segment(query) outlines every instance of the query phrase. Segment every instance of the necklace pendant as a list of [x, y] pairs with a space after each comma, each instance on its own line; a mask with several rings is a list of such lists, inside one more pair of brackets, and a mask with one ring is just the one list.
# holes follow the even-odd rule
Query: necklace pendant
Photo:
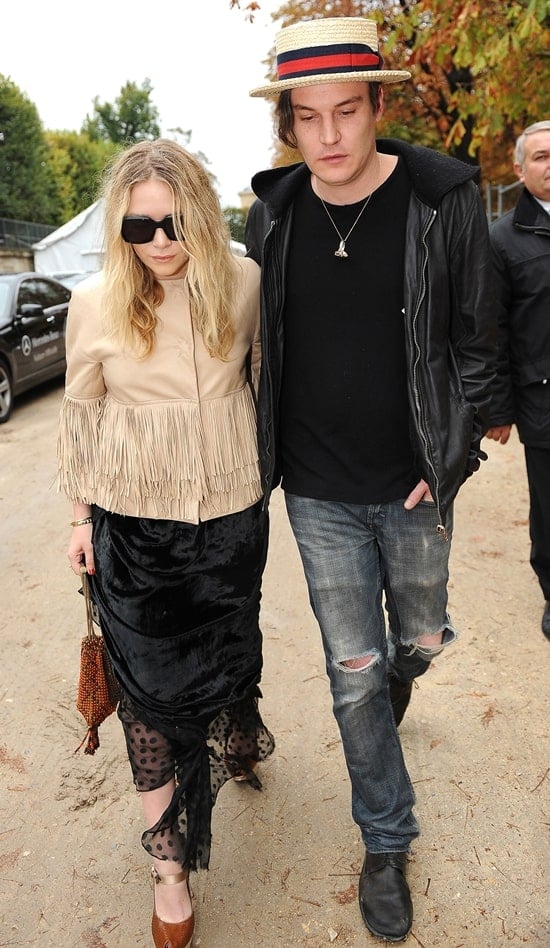
[[341, 258], [347, 258], [348, 255], [345, 249], [345, 240], [342, 239], [337, 250], [335, 251], [334, 256]]

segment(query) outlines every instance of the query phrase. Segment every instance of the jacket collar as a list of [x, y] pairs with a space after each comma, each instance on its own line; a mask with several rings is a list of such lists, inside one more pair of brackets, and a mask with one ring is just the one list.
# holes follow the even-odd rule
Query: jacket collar
[[513, 225], [519, 227], [536, 228], [540, 228], [548, 230], [550, 227], [550, 220], [548, 215], [526, 187], [523, 188], [513, 213]]
[[[377, 150], [383, 153], [398, 155], [404, 160], [410, 177], [413, 189], [420, 200], [432, 207], [437, 207], [446, 193], [462, 183], [478, 178], [479, 168], [442, 154], [424, 146], [414, 146], [396, 139], [377, 139]], [[279, 167], [259, 172], [252, 178], [252, 190], [267, 206], [271, 214], [276, 218], [280, 217], [292, 201], [297, 191], [307, 179], [309, 171], [304, 162], [287, 166]]]

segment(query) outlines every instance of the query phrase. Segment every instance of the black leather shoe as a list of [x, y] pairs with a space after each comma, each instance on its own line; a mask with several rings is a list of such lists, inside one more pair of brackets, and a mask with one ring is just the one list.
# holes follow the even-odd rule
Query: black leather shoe
[[389, 693], [396, 726], [398, 727], [402, 720], [411, 697], [412, 687], [412, 680], [408, 682], [404, 682], [399, 679], [390, 671], [388, 675]]
[[409, 888], [406, 881], [407, 852], [375, 853], [371, 854], [367, 852], [359, 880], [359, 904], [362, 917], [367, 928], [373, 935], [391, 942], [403, 941], [411, 929], [413, 918], [413, 911]]
[[546, 601], [542, 619], [542, 631], [546, 638], [550, 639], [550, 601]]

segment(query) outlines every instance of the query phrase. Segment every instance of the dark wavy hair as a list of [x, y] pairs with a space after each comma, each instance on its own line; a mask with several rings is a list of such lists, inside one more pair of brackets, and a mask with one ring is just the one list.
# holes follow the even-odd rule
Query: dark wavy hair
[[[294, 149], [297, 147], [297, 143], [294, 131], [294, 115], [291, 102], [291, 90], [285, 90], [280, 93], [275, 112], [277, 123], [277, 130], [280, 141], [288, 147]], [[380, 82], [367, 82], [370, 103], [374, 113], [378, 107], [381, 84]]]

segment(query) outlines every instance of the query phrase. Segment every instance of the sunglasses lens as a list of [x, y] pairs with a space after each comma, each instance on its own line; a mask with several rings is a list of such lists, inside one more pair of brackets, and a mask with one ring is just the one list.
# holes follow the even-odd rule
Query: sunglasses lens
[[177, 240], [177, 236], [175, 232], [174, 225], [173, 217], [168, 215], [160, 225], [164, 231], [167, 237], [172, 241]]
[[121, 236], [126, 242], [139, 244], [148, 242], [153, 239], [156, 227], [155, 223], [149, 218], [129, 218], [123, 218], [121, 230]]
[[121, 231], [121, 236], [125, 242], [136, 244], [151, 242], [154, 238], [155, 233], [158, 228], [162, 229], [170, 241], [178, 240], [175, 232], [173, 219], [171, 215], [158, 222], [148, 217], [125, 217], [122, 222]]

